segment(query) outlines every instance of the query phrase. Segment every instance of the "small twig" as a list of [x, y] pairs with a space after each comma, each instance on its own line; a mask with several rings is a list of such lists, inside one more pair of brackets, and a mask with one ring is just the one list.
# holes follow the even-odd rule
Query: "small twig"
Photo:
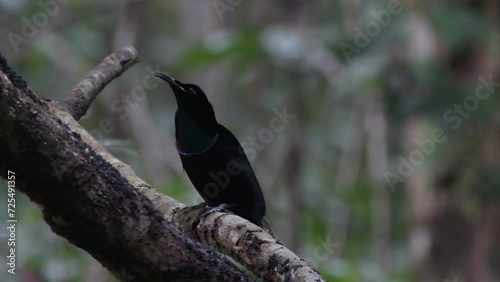
[[108, 56], [93, 70], [82, 80], [78, 84], [75, 88], [62, 102], [58, 103], [59, 106], [72, 115], [75, 120], [79, 120], [86, 112], [95, 98], [109, 82], [120, 75], [131, 66], [138, 61], [137, 51], [131, 46], [125, 46], [120, 50]]

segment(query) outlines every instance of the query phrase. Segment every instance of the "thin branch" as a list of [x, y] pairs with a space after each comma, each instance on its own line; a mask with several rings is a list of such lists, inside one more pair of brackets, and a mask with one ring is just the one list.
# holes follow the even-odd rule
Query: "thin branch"
[[81, 81], [77, 85], [75, 89], [59, 104], [61, 108], [71, 114], [75, 120], [79, 120], [86, 112], [95, 98], [102, 90], [105, 86], [115, 78], [121, 75], [127, 69], [138, 61], [137, 51], [131, 46], [125, 46], [120, 50], [108, 56], [93, 70]]

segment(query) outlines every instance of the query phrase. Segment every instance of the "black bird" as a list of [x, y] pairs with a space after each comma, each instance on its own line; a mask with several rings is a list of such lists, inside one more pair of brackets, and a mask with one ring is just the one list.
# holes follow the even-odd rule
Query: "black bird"
[[257, 179], [245, 154], [239, 142], [231, 132], [217, 122], [213, 108], [206, 96], [199, 86], [192, 84], [184, 84], [163, 72], [155, 72], [154, 75], [168, 82], [174, 93], [178, 108], [175, 115], [175, 128], [176, 146], [184, 169], [198, 192], [209, 207], [216, 207], [210, 211], [228, 210], [240, 216], [261, 227], [266, 208], [263, 194]]

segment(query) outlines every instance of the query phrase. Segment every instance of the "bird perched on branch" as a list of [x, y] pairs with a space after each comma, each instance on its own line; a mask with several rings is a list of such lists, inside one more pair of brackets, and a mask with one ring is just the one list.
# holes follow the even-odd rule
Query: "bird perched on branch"
[[175, 115], [175, 128], [176, 146], [184, 169], [198, 192], [208, 206], [213, 207], [209, 212], [228, 210], [240, 216], [261, 227], [266, 208], [262, 190], [247, 158], [239, 142], [231, 132], [217, 122], [213, 108], [201, 88], [193, 84], [185, 84], [162, 72], [155, 72], [154, 75], [168, 82], [175, 96], [178, 108]]

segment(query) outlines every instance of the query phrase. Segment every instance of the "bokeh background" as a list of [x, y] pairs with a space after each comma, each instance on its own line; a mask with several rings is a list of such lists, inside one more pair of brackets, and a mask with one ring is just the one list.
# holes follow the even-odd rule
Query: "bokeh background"
[[[218, 120], [232, 131], [244, 145], [264, 191], [268, 207], [267, 219], [281, 241], [315, 267], [330, 281], [500, 281], [500, 117], [499, 113], [500, 65], [500, 4], [497, 0], [413, 1], [258, 1], [230, 0], [136, 1], [0, 0], [0, 51], [37, 94], [48, 99], [63, 99], [82, 78], [107, 55], [125, 45], [137, 47], [141, 61], [104, 89], [80, 123], [111, 152], [133, 167], [137, 174], [162, 192], [190, 205], [202, 202], [182, 169], [174, 144], [173, 118], [177, 105], [167, 84], [157, 82], [150, 74], [160, 68], [182, 81], [200, 84], [214, 106]], [[92, 257], [51, 232], [35, 205], [18, 191], [17, 276], [5, 273], [6, 236], [6, 200], [0, 200], [0, 281], [116, 281]], [[285, 111], [294, 117], [284, 120], [279, 118]], [[270, 123], [277, 118], [282, 121], [278, 128]], [[0, 189], [0, 199], [6, 199], [6, 189]]]

